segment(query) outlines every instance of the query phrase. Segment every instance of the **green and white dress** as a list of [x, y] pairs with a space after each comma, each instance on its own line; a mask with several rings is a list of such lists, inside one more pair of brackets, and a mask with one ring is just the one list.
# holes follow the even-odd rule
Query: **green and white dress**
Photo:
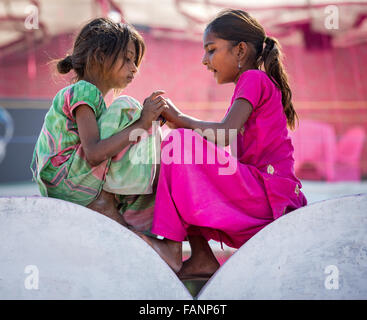
[[153, 213], [155, 197], [152, 187], [157, 170], [159, 155], [161, 136], [160, 128], [153, 126], [153, 130], [138, 137], [140, 132], [134, 132], [138, 142], [134, 141], [114, 157], [106, 160], [97, 166], [92, 166], [87, 162], [83, 148], [81, 144], [74, 111], [79, 105], [86, 104], [92, 109], [96, 117], [100, 133], [100, 138], [105, 139], [121, 131], [139, 119], [142, 111], [142, 106], [137, 100], [128, 96], [120, 96], [107, 108], [101, 92], [97, 87], [87, 81], [81, 80], [61, 90], [57, 93], [47, 114], [35, 147], [31, 167], [35, 181], [37, 182], [42, 195], [61, 199], [85, 206], [91, 203], [98, 196], [102, 189], [117, 195], [121, 203], [120, 210], [126, 221], [142, 232], [150, 229]]

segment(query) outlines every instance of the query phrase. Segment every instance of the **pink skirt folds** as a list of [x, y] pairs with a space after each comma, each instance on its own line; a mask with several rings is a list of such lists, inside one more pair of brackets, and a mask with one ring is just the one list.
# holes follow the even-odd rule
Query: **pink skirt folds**
[[[268, 192], [262, 177], [255, 167], [241, 163], [222, 148], [206, 140], [196, 132], [186, 129], [172, 130], [164, 140], [161, 147], [161, 165], [151, 232], [175, 241], [184, 241], [189, 234], [200, 234], [208, 240], [213, 239], [234, 248], [239, 248], [254, 235], [276, 218], [268, 198]], [[289, 205], [285, 213], [302, 206], [305, 202], [303, 195], [298, 200], [294, 198], [294, 193], [290, 192], [289, 199]]]

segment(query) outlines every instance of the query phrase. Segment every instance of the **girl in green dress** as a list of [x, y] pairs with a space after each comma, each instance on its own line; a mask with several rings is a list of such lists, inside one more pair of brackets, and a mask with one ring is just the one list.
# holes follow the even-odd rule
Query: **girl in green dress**
[[[57, 93], [47, 114], [35, 147], [32, 164], [33, 174], [42, 195], [66, 200], [85, 206], [101, 213], [126, 226], [130, 225], [139, 231], [149, 231], [151, 224], [155, 197], [154, 188], [158, 175], [156, 152], [160, 147], [160, 127], [151, 125], [167, 106], [161, 91], [153, 92], [144, 102], [143, 106], [132, 97], [120, 96], [107, 109], [104, 98], [111, 89], [123, 89], [133, 80], [144, 55], [145, 45], [142, 37], [133, 27], [127, 24], [115, 23], [108, 19], [98, 18], [84, 26], [75, 40], [72, 54], [58, 61], [57, 68], [61, 75], [73, 70], [75, 74], [75, 81]], [[132, 141], [132, 136], [137, 137], [136, 132], [149, 132]]]

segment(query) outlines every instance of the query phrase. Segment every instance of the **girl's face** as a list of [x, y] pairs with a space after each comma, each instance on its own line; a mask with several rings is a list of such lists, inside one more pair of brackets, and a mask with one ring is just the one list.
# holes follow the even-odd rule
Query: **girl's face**
[[135, 58], [136, 52], [134, 42], [130, 41], [127, 48], [127, 55], [125, 59], [123, 57], [119, 57], [116, 61], [110, 72], [108, 74], [106, 81], [108, 81], [111, 88], [118, 89], [122, 89], [126, 87], [133, 80], [135, 75], [138, 70], [137, 66], [135, 64]]
[[238, 62], [239, 62], [236, 50], [236, 47], [233, 47], [232, 43], [229, 41], [215, 37], [212, 33], [207, 31], [204, 34], [203, 42], [205, 53], [203, 57], [202, 62], [210, 71], [214, 72], [214, 76], [218, 84], [221, 84], [234, 82], [238, 79], [240, 70], [238, 67]]

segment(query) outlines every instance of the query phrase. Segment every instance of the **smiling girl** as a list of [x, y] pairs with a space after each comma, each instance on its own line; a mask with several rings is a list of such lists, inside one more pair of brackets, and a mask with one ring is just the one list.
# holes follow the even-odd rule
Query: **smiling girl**
[[[133, 27], [127, 24], [115, 23], [108, 19], [98, 18], [84, 26], [75, 40], [72, 54], [58, 61], [57, 68], [62, 75], [74, 70], [76, 76], [74, 83], [59, 91], [53, 100], [51, 109], [47, 112], [41, 132], [35, 147], [32, 165], [34, 169], [34, 178], [38, 184], [42, 195], [67, 200], [95, 210], [126, 226], [129, 219], [123, 218], [122, 213], [128, 213], [134, 222], [134, 213], [143, 212], [145, 219], [140, 219], [138, 229], [144, 231], [150, 227], [155, 195], [152, 190], [157, 170], [154, 159], [155, 139], [161, 139], [156, 135], [152, 135], [138, 143], [132, 143], [128, 138], [135, 129], [150, 130], [152, 121], [156, 120], [167, 106], [161, 95], [164, 91], [156, 91], [144, 101], [144, 108], [132, 97], [124, 96], [117, 98], [107, 109], [104, 98], [111, 89], [122, 89], [132, 82], [144, 55], [145, 45], [142, 37]], [[137, 165], [130, 162], [132, 155], [142, 152], [149, 158], [142, 164]]]
[[[180, 278], [209, 277], [220, 267], [207, 241], [212, 239], [226, 243], [230, 247], [239, 248], [260, 230], [279, 217], [307, 204], [306, 198], [300, 190], [302, 186], [294, 173], [293, 147], [286, 127], [294, 128], [297, 117], [291, 99], [291, 92], [281, 60], [279, 43], [271, 37], [267, 37], [261, 25], [246, 12], [239, 10], [225, 10], [209, 23], [204, 32], [203, 45], [205, 52], [202, 62], [213, 74], [218, 84], [232, 83], [236, 86], [226, 114], [221, 122], [202, 121], [184, 114], [169, 101], [169, 110], [164, 110], [163, 115], [172, 127], [183, 128], [175, 130], [163, 141], [162, 150], [171, 143], [171, 138], [179, 134], [181, 138], [180, 148], [181, 162], [166, 163], [162, 160], [156, 199], [152, 232], [166, 239], [145, 239], [177, 273]], [[216, 156], [216, 163], [206, 164], [185, 161], [189, 155], [195, 155], [194, 145], [200, 150], [208, 150], [207, 158]], [[214, 132], [225, 131], [225, 138], [222, 144], [235, 146], [236, 154], [230, 155], [220, 146], [215, 135], [204, 137], [195, 131], [204, 132], [209, 129]], [[182, 264], [182, 241], [187, 239], [191, 242], [192, 256]], [[229, 163], [235, 170], [229, 174], [219, 174], [222, 163]], [[231, 139], [230, 130], [236, 131], [235, 139]], [[189, 144], [187, 138], [193, 141]]]

